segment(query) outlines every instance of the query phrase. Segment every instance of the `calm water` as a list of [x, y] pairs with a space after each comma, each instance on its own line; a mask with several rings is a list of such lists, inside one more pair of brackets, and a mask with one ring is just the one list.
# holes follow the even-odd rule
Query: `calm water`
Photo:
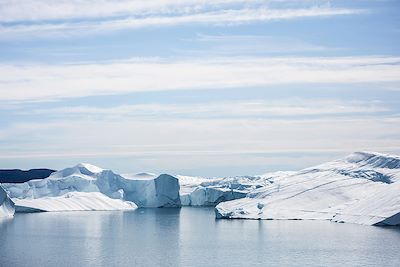
[[273, 221], [215, 220], [212, 208], [184, 208], [180, 209], [142, 209], [130, 212], [79, 212], [55, 213], [17, 214], [13, 220], [0, 221], [0, 266], [16, 267], [21, 266], [39, 267], [46, 266], [227, 266], [384, 266], [400, 266], [400, 228], [383, 228], [313, 221]]

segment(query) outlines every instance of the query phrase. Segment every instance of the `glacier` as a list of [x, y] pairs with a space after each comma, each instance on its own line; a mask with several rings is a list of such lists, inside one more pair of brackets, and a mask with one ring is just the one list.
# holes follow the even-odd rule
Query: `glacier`
[[354, 223], [368, 225], [400, 225], [400, 157], [372, 152], [356, 152], [344, 158], [329, 162], [286, 175], [278, 175], [269, 179], [269, 184], [257, 189], [250, 193], [244, 198], [220, 203], [215, 207], [216, 218], [239, 219], [262, 219], [267, 220], [280, 219], [303, 220], [301, 219], [326, 220], [343, 223]]
[[110, 170], [106, 170], [90, 164], [82, 163], [73, 167], [64, 169], [53, 173], [47, 178], [38, 180], [34, 179], [24, 183], [4, 183], [3, 186], [17, 206], [17, 211], [54, 211], [77, 210], [96, 210], [125, 209], [139, 207], [181, 207], [179, 195], [179, 183], [177, 178], [166, 174], [162, 174], [157, 176], [146, 176], [138, 175], [125, 177], [115, 173]]
[[5, 190], [0, 185], [0, 218], [12, 217], [14, 214], [15, 208], [14, 210], [14, 205], [13, 201], [9, 198]]

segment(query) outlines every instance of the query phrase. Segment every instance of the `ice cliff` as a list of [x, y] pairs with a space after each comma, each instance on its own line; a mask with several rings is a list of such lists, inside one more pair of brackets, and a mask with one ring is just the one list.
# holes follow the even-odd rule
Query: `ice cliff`
[[6, 217], [12, 217], [14, 214], [14, 204], [10, 199], [7, 194], [5, 190], [0, 186], [0, 219]]

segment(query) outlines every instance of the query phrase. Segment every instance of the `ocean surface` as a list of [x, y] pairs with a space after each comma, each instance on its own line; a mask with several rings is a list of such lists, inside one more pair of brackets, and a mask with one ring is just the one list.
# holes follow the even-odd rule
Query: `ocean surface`
[[321, 221], [268, 221], [246, 220], [214, 220], [214, 208], [183, 208], [181, 209], [139, 209], [128, 212], [79, 212], [16, 214], [14, 219], [0, 220], [0, 266], [14, 267], [25, 266], [36, 267], [53, 266], [57, 267], [70, 266], [237, 266], [394, 266], [400, 266], [400, 227], [387, 227], [389, 228], [332, 223]]

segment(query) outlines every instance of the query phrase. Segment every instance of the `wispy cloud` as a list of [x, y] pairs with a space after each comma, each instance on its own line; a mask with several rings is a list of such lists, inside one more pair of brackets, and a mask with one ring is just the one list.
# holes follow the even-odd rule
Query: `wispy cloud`
[[288, 151], [348, 151], [366, 149], [384, 151], [382, 150], [398, 149], [400, 145], [398, 138], [380, 138], [382, 132], [400, 132], [399, 124], [395, 121], [372, 117], [339, 119], [335, 118], [324, 118], [305, 120], [294, 120], [290, 119], [278, 120], [250, 119], [222, 119], [214, 120], [166, 119], [151, 120], [126, 118], [122, 120], [111, 119], [104, 121], [82, 117], [75, 119], [42, 123], [31, 123], [15, 124], [0, 130], [1, 140], [8, 140], [0, 149], [2, 155], [6, 155], [10, 157], [20, 157], [36, 155], [68, 155], [72, 154], [113, 156], [120, 155], [196, 155], [218, 155], [281, 152]]
[[98, 6], [94, 3], [89, 4], [81, 1], [69, 3], [64, 1], [55, 5], [46, 0], [37, 4], [30, 1], [26, 4], [21, 4], [11, 8], [7, 5], [0, 6], [0, 15], [5, 23], [0, 26], [0, 37], [5, 38], [41, 36], [64, 36], [93, 33], [104, 33], [117, 30], [142, 28], [155, 26], [160, 27], [188, 24], [233, 25], [258, 22], [265, 22], [275, 20], [286, 20], [302, 18], [321, 17], [361, 14], [367, 10], [342, 8], [334, 8], [327, 6], [320, 6], [310, 5], [297, 8], [272, 8], [265, 4], [259, 4], [264, 1], [244, 1], [224, 0], [207, 2], [203, 1], [172, 1], [142, 1], [138, 2], [126, 1], [119, 3], [107, 1], [99, 1]]
[[27, 65], [20, 65], [4, 64], [0, 65], [0, 101], [35, 101], [52, 100], [62, 98], [140, 92], [175, 90], [190, 90], [257, 87], [267, 87], [273, 85], [304, 84], [343, 84], [366, 83], [400, 83], [400, 57], [375, 57], [329, 57], [325, 58], [307, 57], [300, 58], [286, 57], [274, 57], [270, 58], [262, 57], [192, 59], [137, 59], [111, 62], [62, 65], [45, 65], [41, 64]]
[[185, 14], [202, 13], [212, 11], [231, 9], [260, 8], [294, 8], [298, 9], [307, 8], [331, 8], [326, 0], [214, 0], [210, 1], [198, 0], [184, 1], [186, 0], [155, 0], [143, 1], [121, 0], [117, 1], [111, 0], [92, 0], [88, 1], [74, 0], [60, 0], [56, 1], [48, 0], [26, 0], [22, 1], [6, 0], [0, 1], [0, 22], [40, 21], [55, 20], [89, 19], [110, 18], [125, 16], [146, 16], [163, 14], [168, 15]]
[[68, 118], [91, 117], [102, 120], [112, 118], [117, 119], [134, 117], [139, 118], [184, 118], [204, 119], [223, 118], [272, 118], [293, 117], [327, 116], [371, 114], [376, 115], [390, 110], [380, 102], [363, 102], [341, 101], [322, 99], [304, 100], [306, 99], [286, 99], [278, 101], [244, 101], [216, 102], [196, 104], [148, 104], [122, 105], [113, 107], [67, 106], [55, 108], [39, 109], [33, 109], [28, 112], [19, 113], [22, 115], [37, 115], [63, 119]]
[[231, 55], [257, 55], [280, 54], [291, 54], [309, 52], [315, 52], [338, 51], [343, 50], [342, 48], [330, 47], [315, 44], [294, 38], [286, 37], [269, 36], [261, 35], [218, 35], [198, 34], [195, 38], [182, 40], [189, 44], [189, 47], [195, 45], [198, 47], [194, 49], [182, 49], [178, 51], [182, 54], [199, 55], [222, 55], [226, 56]]
[[198, 12], [202, 10], [217, 9], [233, 4], [258, 4], [263, 1], [245, 0], [222, 0], [204, 1], [194, 0], [190, 1], [178, 0], [155, 0], [143, 1], [121, 0], [117, 1], [111, 0], [91, 0], [87, 1], [75, 0], [60, 0], [56, 1], [48, 0], [26, 0], [22, 1], [4, 0], [0, 4], [0, 21], [5, 22], [32, 21], [60, 20], [94, 18], [113, 18], [111, 17], [134, 15], [169, 14], [177, 14]]

